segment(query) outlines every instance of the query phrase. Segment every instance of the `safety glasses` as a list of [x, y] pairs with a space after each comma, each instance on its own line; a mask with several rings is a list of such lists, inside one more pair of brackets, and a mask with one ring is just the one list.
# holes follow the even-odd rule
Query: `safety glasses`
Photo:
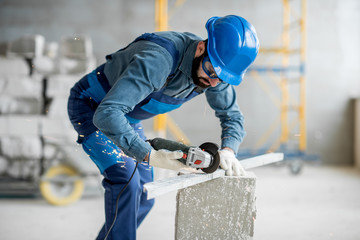
[[208, 56], [207, 55], [203, 57], [202, 63], [202, 67], [205, 73], [212, 79], [217, 79], [219, 78], [216, 73], [212, 65]]

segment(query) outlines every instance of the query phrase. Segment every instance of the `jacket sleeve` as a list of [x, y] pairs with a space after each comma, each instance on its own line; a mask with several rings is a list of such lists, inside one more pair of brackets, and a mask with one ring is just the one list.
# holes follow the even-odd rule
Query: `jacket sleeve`
[[[98, 107], [94, 115], [93, 121], [94, 125], [115, 143], [119, 148], [123, 150], [125, 154], [136, 159], [137, 161], [142, 162], [151, 149], [150, 145], [140, 138], [138, 134], [133, 129], [124, 115], [129, 112], [141, 101], [154, 91], [162, 87], [166, 81], [167, 77], [171, 71], [172, 59], [170, 55], [165, 49], [159, 47], [157, 48], [147, 48], [146, 51], [140, 51], [133, 55], [124, 70], [118, 78]], [[116, 67], [116, 64], [123, 64], [118, 59], [119, 63], [106, 63], [105, 68], [110, 67]], [[117, 61], [116, 58], [109, 61]]]
[[246, 134], [244, 127], [244, 118], [241, 112], [237, 103], [236, 93], [234, 87], [226, 83], [222, 83], [213, 88], [210, 88], [205, 92], [206, 98], [211, 108], [215, 110], [215, 115], [219, 118], [221, 125], [222, 132], [221, 135], [221, 148], [227, 147], [231, 148], [236, 154], [238, 149]]

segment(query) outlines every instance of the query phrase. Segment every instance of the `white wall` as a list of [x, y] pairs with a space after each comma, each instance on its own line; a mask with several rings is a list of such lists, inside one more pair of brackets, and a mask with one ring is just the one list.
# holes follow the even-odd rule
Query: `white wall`
[[360, 96], [360, 50], [359, 46], [360, 38], [360, 2], [355, 0], [339, 1], [309, 1], [308, 56], [308, 120], [309, 148], [321, 152], [324, 160], [333, 163], [343, 162], [348, 163], [352, 162], [353, 122], [353, 107], [349, 99]]

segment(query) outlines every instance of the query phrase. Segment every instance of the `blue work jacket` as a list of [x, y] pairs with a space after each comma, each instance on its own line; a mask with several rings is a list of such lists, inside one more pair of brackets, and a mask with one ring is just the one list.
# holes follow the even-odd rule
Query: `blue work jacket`
[[[155, 110], [160, 103], [155, 100], [143, 108], [150, 112], [154, 109], [154, 115], [170, 111], [181, 106], [183, 99], [195, 96], [194, 91], [197, 87], [193, 82], [191, 75], [193, 62], [197, 46], [202, 39], [192, 33], [166, 32], [157, 32], [156, 35], [169, 40], [175, 45], [177, 56], [176, 60], [165, 48], [151, 41], [136, 41], [125, 48], [107, 56], [103, 71], [110, 86], [109, 90], [96, 109], [93, 119], [94, 125], [106, 135], [128, 155], [141, 162], [150, 151], [152, 147], [139, 137], [129, 124], [138, 121], [132, 117], [132, 112], [136, 110], [137, 106], [151, 95], [161, 92], [162, 97], [180, 102], [169, 108], [161, 104], [162, 110]], [[236, 99], [236, 93], [233, 86], [226, 83], [221, 83], [214, 87], [204, 89], [199, 92], [205, 94], [208, 103], [220, 120], [222, 131], [221, 137], [222, 141], [221, 147], [229, 147], [236, 152], [245, 135], [243, 124], [243, 116], [239, 109]]]

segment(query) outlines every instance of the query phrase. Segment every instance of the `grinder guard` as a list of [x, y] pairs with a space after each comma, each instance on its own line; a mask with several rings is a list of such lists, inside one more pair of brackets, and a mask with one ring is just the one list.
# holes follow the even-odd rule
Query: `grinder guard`
[[219, 147], [218, 146], [217, 144], [209, 142], [207, 142], [202, 144], [198, 147], [209, 153], [213, 156], [213, 161], [210, 165], [209, 167], [201, 169], [206, 173], [212, 173], [216, 171], [219, 167], [220, 163], [220, 156], [218, 152]]

